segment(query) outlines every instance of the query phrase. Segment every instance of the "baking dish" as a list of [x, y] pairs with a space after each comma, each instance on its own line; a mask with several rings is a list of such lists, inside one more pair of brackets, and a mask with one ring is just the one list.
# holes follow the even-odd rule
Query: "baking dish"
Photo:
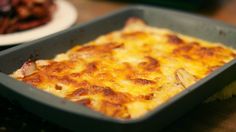
[[[214, 4], [215, 6], [216, 2], [217, 1], [207, 0], [131, 0], [128, 2], [133, 2], [147, 4], [151, 5], [164, 6], [172, 8], [175, 8], [185, 10], [196, 10], [203, 7], [208, 6]], [[124, 1], [125, 3], [125, 0], [115, 0], [118, 1]]]
[[79, 43], [84, 43], [98, 36], [123, 27], [125, 21], [130, 17], [138, 17], [146, 21], [149, 25], [154, 26], [168, 28], [177, 32], [196, 37], [210, 41], [226, 43], [228, 46], [236, 48], [236, 37], [236, 28], [222, 23], [205, 18], [184, 13], [170, 10], [144, 6], [131, 6], [95, 20], [69, 29], [59, 33], [46, 37], [42, 39], [18, 46], [1, 52], [0, 55], [0, 86], [1, 84], [0, 94], [5, 97], [23, 107], [27, 110], [68, 129], [75, 131], [83, 130], [84, 131], [99, 131], [103, 130], [124, 131], [140, 131], [151, 130], [156, 131], [161, 129], [170, 123], [175, 120], [201, 102], [209, 96], [235, 79], [236, 67], [236, 60], [231, 61], [205, 78], [199, 81], [195, 84], [174, 97], [164, 104], [140, 118], [128, 120], [121, 120], [108, 117], [93, 111], [85, 107], [41, 91], [23, 83], [15, 80], [11, 78], [7, 75], [16, 69], [29, 59], [48, 59], [59, 53], [63, 52], [75, 45]]

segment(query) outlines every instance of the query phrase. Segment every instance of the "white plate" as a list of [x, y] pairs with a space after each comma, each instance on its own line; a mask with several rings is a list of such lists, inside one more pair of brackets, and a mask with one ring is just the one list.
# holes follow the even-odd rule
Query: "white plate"
[[41, 38], [50, 34], [52, 34], [63, 30], [69, 27], [73, 24], [74, 24], [77, 19], [77, 12], [73, 5], [67, 1], [65, 0], [56, 0], [55, 3], [57, 5], [57, 9], [53, 15], [53, 17], [51, 21], [45, 25], [35, 28], [24, 31], [4, 35], [0, 35], [0, 46], [5, 46], [9, 45], [18, 44], [25, 42], [31, 41], [36, 39]]

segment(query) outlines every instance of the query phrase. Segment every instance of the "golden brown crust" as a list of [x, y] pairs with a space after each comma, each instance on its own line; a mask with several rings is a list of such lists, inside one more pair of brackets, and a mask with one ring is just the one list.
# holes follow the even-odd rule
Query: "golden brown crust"
[[94, 110], [101, 112], [106, 115], [122, 119], [127, 119], [139, 117], [163, 103], [186, 88], [236, 57], [236, 53], [233, 49], [227, 48], [219, 44], [214, 44], [201, 40], [178, 34], [168, 30], [155, 28], [145, 25], [143, 21], [137, 18], [132, 18], [127, 21], [125, 28], [119, 31], [112, 32], [96, 39], [82, 46], [78, 45], [67, 52], [58, 56], [51, 60], [44, 60], [33, 62], [26, 62], [21, 69], [17, 70], [12, 76], [31, 85], [61, 97], [86, 106]]
[[144, 70], [152, 72], [153, 71], [157, 71], [160, 66], [159, 62], [157, 62], [159, 61], [154, 58], [150, 56], [146, 56], [145, 59], [148, 60], [140, 63], [139, 62], [139, 66], [143, 68]]

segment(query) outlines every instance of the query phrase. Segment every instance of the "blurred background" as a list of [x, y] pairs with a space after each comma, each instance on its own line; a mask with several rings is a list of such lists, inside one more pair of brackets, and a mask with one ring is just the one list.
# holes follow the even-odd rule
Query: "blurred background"
[[80, 17], [78, 18], [78, 22], [81, 23], [88, 20], [92, 19], [95, 16], [99, 16], [101, 15], [120, 8], [123, 7], [130, 5], [137, 4], [147, 5], [159, 7], [169, 8], [197, 14], [205, 15], [205, 16], [221, 20], [227, 23], [234, 25], [236, 25], [236, 0], [68, 0], [70, 1], [76, 6]]

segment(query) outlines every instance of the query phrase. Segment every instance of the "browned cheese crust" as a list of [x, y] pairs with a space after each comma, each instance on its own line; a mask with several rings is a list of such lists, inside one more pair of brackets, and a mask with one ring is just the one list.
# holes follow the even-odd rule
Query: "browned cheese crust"
[[203, 78], [215, 70], [236, 57], [236, 53], [233, 49], [225, 47], [222, 44], [209, 42], [198, 39], [173, 32], [169, 30], [147, 26], [143, 21], [137, 18], [130, 18], [122, 30], [112, 32], [101, 36], [83, 45], [76, 46], [65, 53], [57, 55], [54, 59], [48, 60], [27, 61], [21, 68], [14, 72], [11, 76], [26, 83], [53, 94], [72, 101], [79, 104], [82, 104], [94, 110], [115, 118], [124, 119], [137, 118], [165, 102], [197, 81]]

